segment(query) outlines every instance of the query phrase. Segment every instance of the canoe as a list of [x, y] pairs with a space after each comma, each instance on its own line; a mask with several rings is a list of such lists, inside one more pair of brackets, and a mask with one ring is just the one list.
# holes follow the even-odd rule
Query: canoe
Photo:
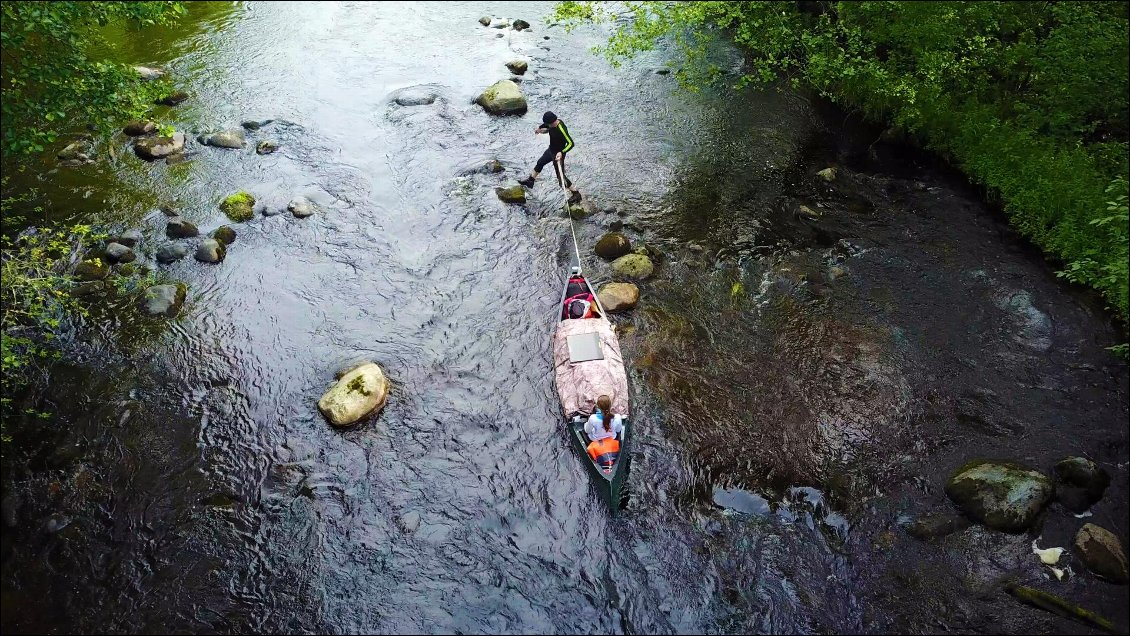
[[[630, 461], [630, 443], [633, 424], [630, 420], [628, 382], [617, 337], [590, 284], [575, 266], [567, 277], [559, 305], [559, 318], [553, 340], [556, 388], [561, 401], [566, 432], [599, 494], [615, 515], [621, 504]], [[595, 409], [596, 399], [607, 394], [612, 400], [612, 412], [623, 417], [623, 430], [619, 437], [620, 447], [618, 455], [610, 465], [599, 464], [590, 457], [587, 451], [589, 440], [584, 430], [584, 424]], [[581, 297], [591, 298], [591, 306], [582, 314], [583, 302], [574, 307], [577, 317], [571, 317], [565, 300]]]

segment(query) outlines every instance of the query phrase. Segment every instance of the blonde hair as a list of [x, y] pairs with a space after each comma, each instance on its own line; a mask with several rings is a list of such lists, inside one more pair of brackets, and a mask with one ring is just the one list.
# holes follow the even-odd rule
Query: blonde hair
[[603, 427], [606, 431], [611, 429], [611, 422], [612, 418], [611, 407], [612, 409], [611, 398], [607, 395], [602, 395], [597, 398], [596, 404], [597, 408], [603, 413]]

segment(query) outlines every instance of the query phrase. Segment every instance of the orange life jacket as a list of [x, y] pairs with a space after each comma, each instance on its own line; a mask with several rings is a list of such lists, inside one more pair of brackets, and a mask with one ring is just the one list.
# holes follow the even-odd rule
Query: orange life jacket
[[587, 447], [587, 451], [591, 458], [599, 465], [606, 467], [611, 467], [617, 459], [620, 448], [620, 441], [613, 437], [592, 441]]

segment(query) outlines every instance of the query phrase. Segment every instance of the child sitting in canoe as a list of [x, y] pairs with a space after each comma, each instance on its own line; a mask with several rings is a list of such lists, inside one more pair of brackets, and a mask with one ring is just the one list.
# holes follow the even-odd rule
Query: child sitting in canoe
[[601, 395], [597, 400], [596, 409], [585, 424], [585, 431], [591, 441], [587, 447], [587, 451], [593, 461], [603, 466], [610, 466], [614, 464], [617, 458], [620, 447], [619, 436], [623, 430], [622, 417], [611, 413], [611, 398], [607, 395]]

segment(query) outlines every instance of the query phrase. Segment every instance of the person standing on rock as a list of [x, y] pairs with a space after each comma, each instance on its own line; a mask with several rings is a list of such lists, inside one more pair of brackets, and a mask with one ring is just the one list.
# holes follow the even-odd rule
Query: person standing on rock
[[519, 183], [528, 188], [532, 188], [542, 169], [548, 164], [552, 162], [558, 175], [558, 180], [563, 180], [570, 193], [568, 201], [571, 205], [580, 202], [582, 198], [580, 193], [564, 173], [565, 156], [574, 146], [572, 138], [564, 122], [559, 119], [553, 112], [548, 111], [543, 114], [543, 124], [535, 129], [535, 134], [549, 133], [550, 143], [547, 149], [538, 160], [529, 178], [519, 180]]

